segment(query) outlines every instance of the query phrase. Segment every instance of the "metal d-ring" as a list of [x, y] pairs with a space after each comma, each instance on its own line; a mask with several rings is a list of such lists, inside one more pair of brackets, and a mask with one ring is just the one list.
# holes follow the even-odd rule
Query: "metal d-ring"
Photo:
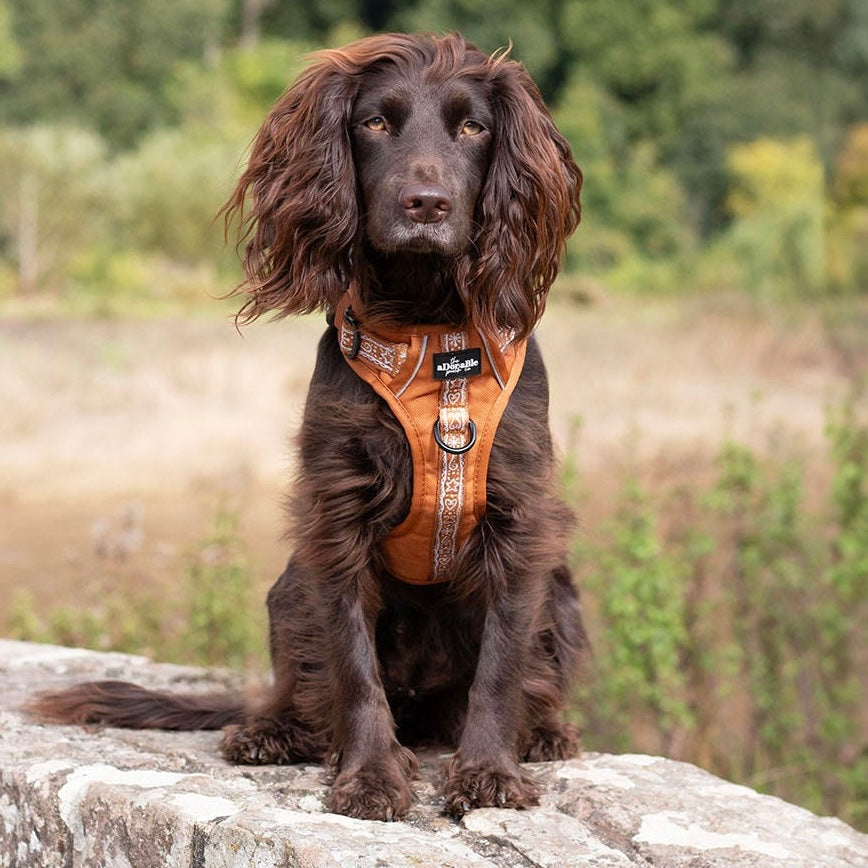
[[465, 453], [471, 449], [475, 444], [477, 435], [476, 426], [472, 420], [468, 420], [469, 435], [467, 443], [460, 447], [452, 447], [446, 444], [443, 440], [440, 433], [440, 424], [439, 419], [434, 423], [433, 429], [434, 437], [437, 444], [442, 450], [448, 453], [457, 455]]

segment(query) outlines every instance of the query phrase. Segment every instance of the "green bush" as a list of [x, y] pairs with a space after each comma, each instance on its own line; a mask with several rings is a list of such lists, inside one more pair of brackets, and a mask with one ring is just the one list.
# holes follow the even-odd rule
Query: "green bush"
[[216, 513], [213, 531], [191, 552], [178, 583], [179, 592], [167, 595], [135, 575], [108, 571], [95, 579], [96, 603], [74, 606], [58, 606], [41, 615], [31, 593], [19, 592], [13, 598], [5, 633], [15, 639], [144, 654], [154, 659], [203, 665], [261, 669], [266, 665], [265, 628], [260, 616], [261, 600], [252, 598], [251, 591], [255, 586], [238, 529], [238, 514], [222, 504]]
[[807, 482], [802, 465], [762, 458], [743, 445], [727, 441], [717, 457], [716, 481], [702, 492], [661, 492], [652, 498], [633, 477], [628, 481], [614, 517], [593, 540], [583, 539], [577, 550], [578, 571], [586, 597], [596, 676], [580, 691], [588, 745], [593, 748], [662, 752], [699, 763], [720, 774], [862, 826], [868, 823], [868, 755], [861, 726], [864, 712], [859, 670], [868, 573], [868, 425], [858, 417], [856, 399], [830, 417], [828, 432], [833, 474], [822, 504], [803, 496]]
[[[213, 533], [191, 558], [185, 572], [186, 624], [183, 637], [179, 637], [178, 657], [192, 663], [203, 665], [226, 665], [238, 669], [250, 664], [252, 656], [264, 647], [264, 629], [251, 617], [254, 602], [251, 598], [251, 576], [238, 530], [238, 515], [224, 507], [217, 514]], [[257, 612], [260, 601], [256, 600]]]
[[826, 256], [825, 221], [826, 200], [822, 165], [813, 142], [805, 136], [791, 140], [761, 139], [731, 148], [727, 160], [731, 183], [728, 206], [733, 222], [719, 243], [729, 247], [735, 260], [743, 265], [742, 286], [760, 297], [773, 297], [790, 294], [807, 298], [816, 297], [825, 292], [828, 275]]
[[614, 748], [626, 749], [632, 724], [650, 727], [660, 736], [654, 752], [667, 751], [675, 728], [689, 725], [691, 713], [686, 701], [686, 686], [681, 662], [688, 642], [685, 605], [685, 562], [675, 553], [667, 552], [651, 504], [635, 478], [629, 478], [626, 484], [614, 519], [604, 528], [601, 543], [585, 548], [581, 556], [593, 559], [594, 569], [587, 573], [582, 587], [593, 597], [600, 621], [605, 625], [595, 642], [596, 683], [588, 704], [595, 726], [615, 734]]

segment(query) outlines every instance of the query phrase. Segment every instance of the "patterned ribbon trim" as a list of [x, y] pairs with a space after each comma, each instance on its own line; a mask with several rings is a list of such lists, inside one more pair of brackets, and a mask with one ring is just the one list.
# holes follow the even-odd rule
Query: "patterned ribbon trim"
[[[459, 528], [464, 507], [464, 492], [466, 469], [465, 454], [452, 454], [440, 449], [440, 465], [437, 489], [436, 520], [433, 554], [433, 570], [432, 581], [441, 581], [447, 577], [457, 551]], [[450, 447], [459, 448], [467, 442], [470, 418], [467, 377], [443, 380], [440, 393], [439, 421], [442, 439]], [[442, 352], [454, 352], [467, 349], [467, 335], [462, 332], [443, 334], [441, 341]]]
[[356, 356], [363, 359], [394, 378], [406, 360], [409, 350], [409, 345], [405, 343], [387, 341], [375, 337], [349, 324], [345, 318], [341, 321], [340, 334], [340, 346], [345, 355], [351, 355], [353, 348], [354, 341], [360, 334], [360, 342]]

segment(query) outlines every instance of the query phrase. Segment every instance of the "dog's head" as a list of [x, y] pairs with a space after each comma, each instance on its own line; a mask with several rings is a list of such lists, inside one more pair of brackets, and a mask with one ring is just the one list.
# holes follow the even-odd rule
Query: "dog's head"
[[342, 49], [321, 52], [269, 114], [254, 143], [248, 165], [225, 209], [228, 221], [238, 217], [243, 241], [247, 300], [239, 315], [244, 322], [269, 312], [279, 316], [332, 308], [348, 286], [363, 283], [370, 257], [408, 254], [442, 259], [468, 316], [481, 330], [509, 329], [524, 337], [535, 326], [560, 264], [564, 243], [579, 222], [581, 174], [526, 70], [503, 53], [488, 57], [457, 34], [442, 37], [390, 34], [362, 39]]

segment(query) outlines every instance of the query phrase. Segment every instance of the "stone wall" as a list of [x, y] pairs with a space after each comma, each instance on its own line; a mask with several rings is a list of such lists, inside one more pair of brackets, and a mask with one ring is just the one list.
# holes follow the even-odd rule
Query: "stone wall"
[[779, 800], [724, 781], [690, 765], [649, 756], [589, 754], [578, 760], [534, 766], [546, 789], [540, 807], [522, 812], [491, 809], [473, 811], [458, 823], [441, 816], [436, 784], [441, 755], [424, 755], [416, 803], [406, 821], [388, 824], [353, 820], [324, 812], [325, 782], [321, 766], [233, 767], [219, 759], [216, 733], [172, 733], [42, 726], [26, 719], [16, 708], [29, 691], [90, 678], [123, 678], [161, 689], [196, 690], [231, 684], [231, 679], [196, 669], [151, 663], [143, 658], [0, 640], [0, 866], [110, 866], [114, 868], [216, 868], [224, 866], [341, 866], [419, 866], [467, 868], [471, 866], [632, 866], [779, 866], [808, 868], [868, 865], [868, 838], [833, 818], [822, 818]]

